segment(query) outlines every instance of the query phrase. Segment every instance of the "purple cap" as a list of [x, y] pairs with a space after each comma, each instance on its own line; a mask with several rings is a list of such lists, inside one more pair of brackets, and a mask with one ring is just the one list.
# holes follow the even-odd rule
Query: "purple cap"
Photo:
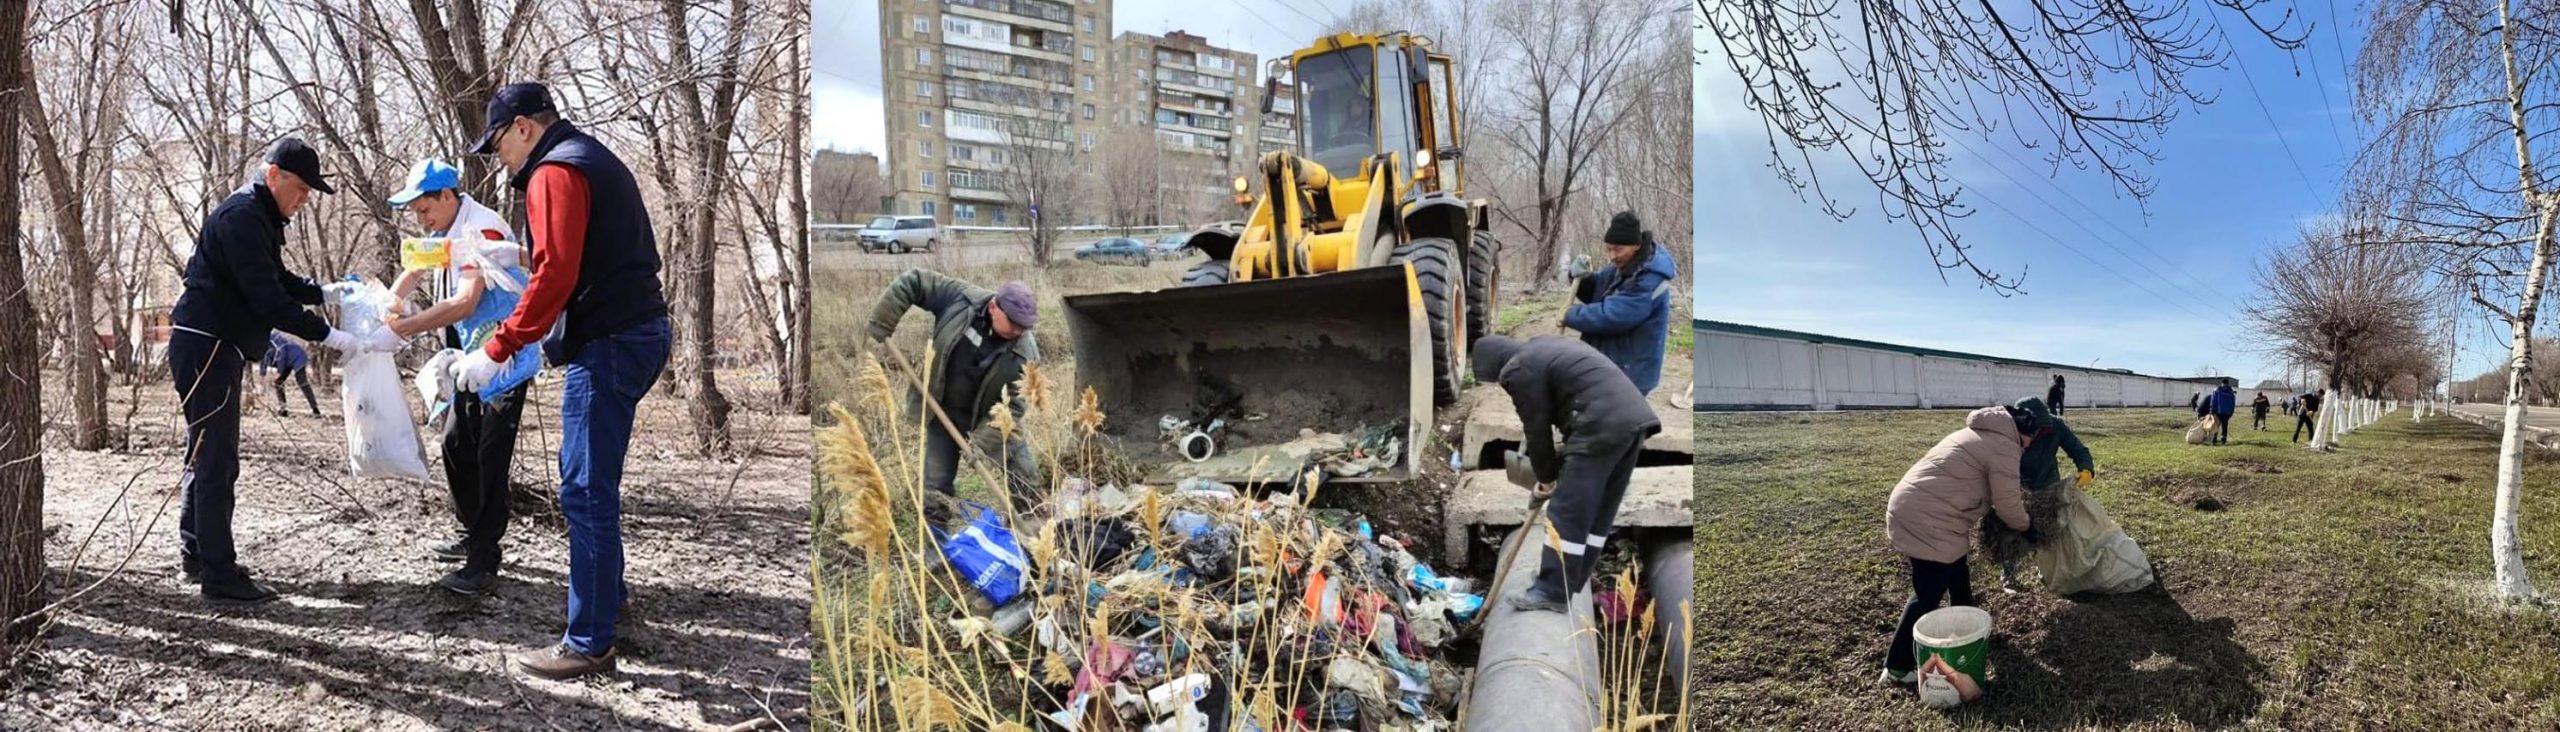
[[994, 301], [1014, 326], [1024, 330], [1035, 328], [1037, 317], [1036, 299], [1028, 286], [1021, 281], [1008, 281], [1000, 287]]

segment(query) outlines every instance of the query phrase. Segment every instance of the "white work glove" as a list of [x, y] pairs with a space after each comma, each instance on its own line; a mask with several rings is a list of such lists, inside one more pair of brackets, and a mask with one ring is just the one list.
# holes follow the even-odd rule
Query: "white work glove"
[[505, 367], [505, 362], [494, 360], [488, 356], [485, 350], [475, 349], [455, 361], [452, 366], [455, 384], [459, 390], [474, 392], [478, 392], [497, 376]]
[[340, 281], [323, 285], [321, 289], [324, 297], [324, 302], [331, 306], [337, 306], [342, 304], [346, 297], [360, 289], [361, 283], [350, 281]]
[[375, 329], [364, 338], [363, 345], [367, 350], [389, 352], [399, 351], [407, 345], [407, 340], [399, 336], [392, 328], [386, 326]]
[[363, 338], [349, 332], [332, 328], [323, 342], [323, 345], [343, 354], [353, 354], [358, 352], [366, 346]]

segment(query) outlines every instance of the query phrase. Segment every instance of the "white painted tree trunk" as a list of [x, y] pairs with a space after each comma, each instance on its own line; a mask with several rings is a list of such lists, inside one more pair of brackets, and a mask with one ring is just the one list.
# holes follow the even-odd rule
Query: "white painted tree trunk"
[[2526, 283], [2510, 318], [2510, 379], [2506, 395], [2497, 468], [2497, 486], [2490, 540], [2495, 571], [2495, 588], [2501, 599], [2513, 602], [2533, 601], [2535, 594], [2522, 559], [2518, 523], [2522, 474], [2523, 429], [2525, 390], [2533, 368], [2531, 338], [2554, 249], [2554, 207], [2549, 193], [2542, 188], [2531, 147], [2525, 100], [2525, 78], [2518, 64], [2516, 45], [2517, 21], [2511, 17], [2511, 2], [2502, 0], [2499, 5], [2499, 38], [2501, 59], [2507, 83], [2508, 120], [2519, 170], [2519, 195], [2538, 217]]

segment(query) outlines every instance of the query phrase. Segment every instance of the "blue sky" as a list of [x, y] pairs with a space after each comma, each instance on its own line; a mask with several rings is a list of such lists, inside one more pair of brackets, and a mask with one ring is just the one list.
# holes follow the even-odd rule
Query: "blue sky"
[[[2248, 348], [2238, 308], [2254, 294], [2253, 269], [2266, 252], [2291, 239], [2301, 222], [2329, 210], [2357, 135], [2341, 51], [2357, 53], [2364, 23], [2351, 2], [2333, 9], [2346, 31], [2334, 31], [2326, 0], [2301, 0], [2299, 10], [2318, 23], [2306, 49], [2290, 55], [2253, 36], [2232, 38], [2264, 109], [2237, 66], [2199, 71], [2189, 83], [2217, 101], [2183, 111], [2154, 147], [2163, 158], [2146, 169], [2158, 186], [2145, 208], [2116, 190], [2104, 174], [2063, 166], [2058, 171], [2005, 137], [1963, 139], [1973, 150], [1950, 146], [1974, 214], [1957, 224], [1977, 260], [2004, 274], [2026, 269], [2025, 294], [2003, 298], [1952, 271], [1944, 282], [1909, 223], [1885, 220], [1872, 188], [1841, 158], [1825, 171], [1824, 185], [1858, 215], [1841, 222], [1799, 197], [1768, 168], [1767, 139], [1710, 38], [1696, 73], [1697, 311], [1701, 318], [2180, 377], [2210, 366], [2245, 382], [2281, 377], [2281, 367]], [[2504, 353], [2486, 318], [2467, 318], [2457, 375], [2475, 374]], [[2219, 14], [2226, 28], [2245, 32], [2243, 21], [2211, 3], [2195, 3]]]

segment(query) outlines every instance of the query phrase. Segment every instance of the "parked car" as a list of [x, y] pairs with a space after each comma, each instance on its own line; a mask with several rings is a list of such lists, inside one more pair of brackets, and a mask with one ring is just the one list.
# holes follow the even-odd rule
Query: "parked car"
[[1155, 258], [1147, 245], [1135, 239], [1123, 237], [1115, 237], [1094, 242], [1077, 248], [1072, 255], [1078, 260], [1106, 264], [1147, 265]]
[[858, 233], [860, 249], [867, 253], [883, 252], [902, 253], [913, 251], [932, 251], [938, 247], [941, 230], [931, 216], [877, 216]]
[[1156, 258], [1169, 260], [1187, 257], [1196, 251], [1187, 245], [1189, 234], [1177, 233], [1158, 236], [1149, 244], [1150, 251]]

